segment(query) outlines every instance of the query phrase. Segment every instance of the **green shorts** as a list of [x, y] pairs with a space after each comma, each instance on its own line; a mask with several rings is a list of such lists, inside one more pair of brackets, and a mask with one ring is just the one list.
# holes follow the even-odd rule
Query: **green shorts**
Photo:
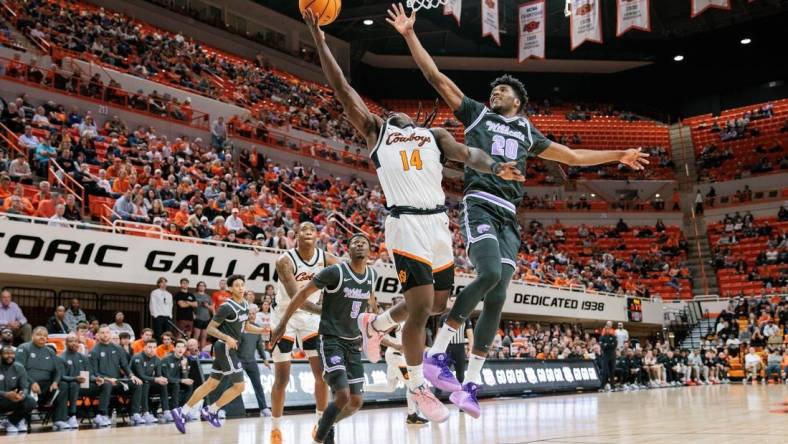
[[516, 207], [507, 201], [491, 194], [478, 191], [470, 191], [464, 196], [460, 216], [460, 228], [469, 256], [473, 244], [484, 239], [495, 239], [498, 243], [502, 263], [516, 268], [516, 260], [521, 244], [519, 223], [516, 217]]
[[319, 352], [323, 378], [331, 388], [332, 392], [349, 387], [351, 394], [362, 394], [365, 380], [364, 369], [361, 359], [361, 339], [351, 340], [341, 338], [336, 336], [320, 335], [319, 344]]

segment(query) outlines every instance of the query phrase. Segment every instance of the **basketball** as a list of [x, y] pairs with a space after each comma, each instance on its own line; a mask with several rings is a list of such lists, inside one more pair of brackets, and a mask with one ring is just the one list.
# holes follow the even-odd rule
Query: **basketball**
[[319, 19], [320, 26], [324, 26], [333, 22], [339, 15], [341, 8], [341, 0], [299, 0], [299, 8], [302, 14], [306, 9], [310, 9]]

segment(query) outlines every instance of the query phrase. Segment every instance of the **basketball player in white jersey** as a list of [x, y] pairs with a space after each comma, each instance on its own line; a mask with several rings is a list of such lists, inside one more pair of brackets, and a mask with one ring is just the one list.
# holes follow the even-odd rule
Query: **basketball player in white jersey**
[[406, 301], [378, 318], [370, 314], [359, 315], [358, 320], [364, 342], [364, 350], [371, 363], [380, 360], [380, 342], [387, 331], [405, 321], [402, 332], [403, 348], [408, 371], [408, 388], [420, 411], [431, 421], [442, 422], [448, 419], [448, 410], [425, 385], [422, 366], [426, 321], [431, 314], [443, 311], [454, 278], [452, 241], [442, 185], [442, 165], [444, 158], [462, 162], [468, 167], [509, 180], [525, 181], [514, 162], [496, 162], [483, 151], [456, 142], [449, 132], [441, 128], [430, 129], [417, 126], [407, 115], [400, 113], [389, 114], [385, 120], [371, 113], [360, 96], [348, 83], [330, 52], [314, 14], [306, 8], [304, 18], [315, 41], [323, 70], [350, 122], [366, 139], [391, 213], [386, 222], [386, 246], [393, 256]]
[[[283, 338], [273, 345], [272, 356], [274, 363], [274, 382], [271, 395], [272, 409], [272, 420], [271, 443], [276, 444], [283, 442], [279, 423], [283, 412], [285, 397], [285, 391], [289, 382], [293, 347], [296, 343], [306, 352], [315, 381], [314, 392], [318, 421], [328, 402], [328, 387], [323, 379], [317, 350], [320, 307], [319, 303], [321, 292], [317, 291], [310, 296], [301, 309], [294, 314], [288, 323]], [[317, 229], [312, 222], [304, 222], [299, 225], [297, 236], [297, 244], [295, 248], [288, 250], [277, 260], [276, 267], [278, 278], [278, 290], [271, 316], [272, 329], [276, 327], [287, 309], [291, 299], [301, 288], [311, 282], [314, 276], [325, 267], [338, 263], [337, 258], [316, 247]]]

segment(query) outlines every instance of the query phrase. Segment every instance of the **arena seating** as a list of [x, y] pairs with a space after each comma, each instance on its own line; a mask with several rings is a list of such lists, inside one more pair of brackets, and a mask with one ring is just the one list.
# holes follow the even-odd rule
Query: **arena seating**
[[781, 217], [748, 218], [737, 214], [726, 218], [723, 222], [710, 225], [708, 229], [709, 241], [714, 250], [713, 263], [716, 269], [722, 295], [729, 296], [762, 294], [766, 289], [788, 287], [788, 223], [788, 218], [785, 214], [785, 210], [781, 210]]
[[788, 129], [785, 124], [788, 120], [788, 100], [784, 99], [773, 102], [748, 106], [724, 111], [720, 116], [704, 115], [686, 119], [683, 123], [690, 127], [699, 171], [699, 182], [723, 181], [784, 170], [788, 167], [788, 154], [785, 147], [788, 142]]

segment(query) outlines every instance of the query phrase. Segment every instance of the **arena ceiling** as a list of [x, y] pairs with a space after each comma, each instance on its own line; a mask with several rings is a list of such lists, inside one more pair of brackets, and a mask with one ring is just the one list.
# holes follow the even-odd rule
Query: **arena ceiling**
[[[708, 57], [724, 56], [726, 46], [736, 44], [745, 36], [752, 38], [753, 42], [763, 44], [775, 39], [773, 45], [782, 46], [788, 37], [785, 25], [788, 21], [788, 0], [731, 0], [732, 10], [710, 9], [695, 18], [690, 18], [690, 0], [656, 0], [651, 2], [652, 32], [632, 31], [616, 38], [616, 6], [613, 0], [603, 2], [604, 44], [586, 43], [571, 52], [569, 36], [569, 19], [563, 15], [565, 0], [547, 0], [547, 61], [520, 64], [518, 69], [548, 72], [617, 72], [673, 58], [674, 54], [697, 51], [700, 55]], [[490, 59], [515, 59], [517, 51], [517, 8], [522, 1], [502, 0], [500, 13], [501, 41], [500, 48], [491, 38], [481, 38], [480, 1], [464, 0], [460, 27], [453, 18], [442, 14], [442, 9], [419, 12], [416, 29], [424, 45], [433, 56], [455, 61], [455, 69], [479, 70], [490, 66]], [[324, 29], [328, 33], [352, 43], [354, 60], [385, 69], [397, 59], [386, 60], [386, 56], [400, 56], [409, 54], [403, 40], [383, 19], [391, 0], [343, 0], [341, 14], [335, 22]], [[253, 0], [258, 3], [294, 18], [300, 17], [296, 0]], [[374, 20], [371, 26], [362, 24], [367, 19]], [[516, 59], [513, 68], [517, 68]]]

